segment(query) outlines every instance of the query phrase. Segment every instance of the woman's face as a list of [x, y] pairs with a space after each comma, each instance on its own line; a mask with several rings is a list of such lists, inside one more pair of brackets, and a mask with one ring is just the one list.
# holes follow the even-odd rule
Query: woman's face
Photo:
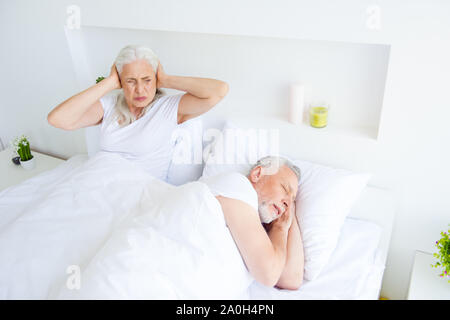
[[125, 64], [120, 75], [120, 79], [126, 101], [129, 107], [136, 108], [143, 108], [149, 105], [155, 96], [156, 90], [156, 76], [150, 64], [145, 59], [139, 59], [127, 64]]

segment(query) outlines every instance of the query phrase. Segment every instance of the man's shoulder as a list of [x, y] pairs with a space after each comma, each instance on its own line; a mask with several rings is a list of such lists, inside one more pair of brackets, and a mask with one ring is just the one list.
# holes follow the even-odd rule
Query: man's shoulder
[[202, 177], [200, 181], [206, 183], [215, 196], [220, 196], [241, 201], [247, 204], [257, 210], [258, 206], [258, 197], [255, 189], [246, 176], [238, 172], [223, 172], [218, 174], [206, 177]]
[[257, 215], [255, 208], [246, 201], [240, 199], [227, 197], [222, 195], [215, 196], [219, 201], [222, 207], [224, 215], [228, 218], [232, 218], [235, 217], [241, 219], [242, 217], [249, 216], [253, 217]]

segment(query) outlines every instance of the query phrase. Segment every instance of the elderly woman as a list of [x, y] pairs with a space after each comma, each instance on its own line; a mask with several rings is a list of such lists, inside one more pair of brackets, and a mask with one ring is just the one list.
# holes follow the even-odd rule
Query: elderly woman
[[[160, 179], [166, 180], [169, 164], [172, 156], [173, 146], [170, 142], [175, 128], [181, 123], [205, 113], [218, 103], [228, 93], [228, 85], [223, 81], [212, 79], [169, 75], [165, 73], [157, 57], [152, 50], [143, 46], [126, 46], [119, 53], [111, 69], [109, 76], [97, 84], [71, 97], [53, 109], [48, 115], [48, 121], [52, 126], [66, 130], [74, 130], [88, 126], [101, 125], [100, 147], [102, 151], [118, 153], [144, 167], [147, 172]], [[161, 88], [170, 88], [187, 92], [170, 96], [162, 94]]]

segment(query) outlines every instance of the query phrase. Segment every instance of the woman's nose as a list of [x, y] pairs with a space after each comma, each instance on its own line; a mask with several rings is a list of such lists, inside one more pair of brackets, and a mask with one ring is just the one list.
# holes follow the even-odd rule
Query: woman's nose
[[142, 92], [143, 86], [142, 84], [138, 83], [136, 86], [136, 93], [138, 93]]

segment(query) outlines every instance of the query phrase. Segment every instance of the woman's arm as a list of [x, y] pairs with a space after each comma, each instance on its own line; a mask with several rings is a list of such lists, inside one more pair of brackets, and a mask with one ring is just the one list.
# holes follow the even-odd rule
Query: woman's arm
[[219, 80], [206, 78], [166, 75], [160, 63], [159, 65], [157, 75], [157, 88], [170, 88], [187, 92], [181, 99], [178, 108], [178, 123], [181, 123], [185, 121], [198, 116], [208, 111], [220, 101], [228, 92], [229, 88], [227, 83]]
[[112, 90], [121, 88], [120, 81], [114, 64], [112, 65], [110, 76], [109, 76], [95, 85], [73, 96], [60, 104], [56, 107], [48, 114], [47, 119], [50, 124], [56, 127], [68, 130], [72, 130], [82, 126], [93, 125], [97, 124], [103, 118], [103, 112], [99, 100], [103, 96]]

